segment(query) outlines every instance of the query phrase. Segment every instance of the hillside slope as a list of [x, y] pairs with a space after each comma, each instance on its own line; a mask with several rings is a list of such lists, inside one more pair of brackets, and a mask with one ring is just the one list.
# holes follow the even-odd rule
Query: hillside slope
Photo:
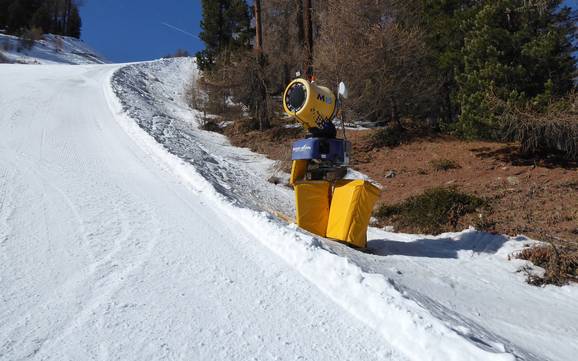
[[9, 63], [35, 64], [102, 64], [107, 62], [105, 58], [79, 39], [64, 36], [49, 34], [45, 34], [42, 40], [35, 41], [33, 46], [29, 49], [23, 48], [20, 41], [17, 37], [0, 33], [0, 56], [4, 57]]

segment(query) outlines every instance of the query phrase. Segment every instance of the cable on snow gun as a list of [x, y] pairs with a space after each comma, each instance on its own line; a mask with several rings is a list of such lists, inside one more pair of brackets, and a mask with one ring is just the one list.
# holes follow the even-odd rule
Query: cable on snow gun
[[[288, 85], [283, 95], [283, 104], [285, 112], [296, 119], [308, 132], [308, 136], [292, 144], [292, 168], [290, 182], [294, 187], [296, 200], [296, 222], [300, 227], [317, 235], [337, 240], [358, 248], [365, 248], [367, 244], [367, 230], [373, 207], [380, 194], [380, 190], [369, 182], [364, 180], [346, 180], [351, 144], [346, 139], [337, 138], [337, 131], [333, 122], [339, 112], [342, 100], [347, 98], [347, 88], [343, 82], [339, 84], [337, 96], [328, 88], [318, 85], [314, 82], [299, 78]], [[345, 138], [345, 127], [342, 121], [343, 134]]]

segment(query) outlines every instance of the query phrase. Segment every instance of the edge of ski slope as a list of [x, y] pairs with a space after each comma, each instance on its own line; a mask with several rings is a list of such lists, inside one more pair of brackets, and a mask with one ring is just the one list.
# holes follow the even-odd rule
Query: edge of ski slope
[[269, 214], [236, 206], [222, 194], [190, 164], [170, 153], [150, 135], [138, 126], [135, 120], [129, 117], [124, 110], [112, 87], [112, 77], [121, 67], [113, 71], [102, 87], [111, 110], [122, 128], [148, 157], [164, 170], [174, 175], [191, 191], [204, 197], [217, 210], [230, 216], [232, 220], [249, 232], [261, 243], [299, 272], [342, 308], [379, 333], [394, 347], [410, 358], [416, 360], [453, 360], [457, 361], [474, 360], [515, 360], [515, 356], [507, 352], [503, 344], [493, 344], [489, 347], [482, 344], [476, 344], [461, 335], [459, 331], [447, 325], [400, 291], [384, 275], [367, 273], [351, 261], [326, 249], [320, 240], [299, 230], [293, 225], [288, 226]]

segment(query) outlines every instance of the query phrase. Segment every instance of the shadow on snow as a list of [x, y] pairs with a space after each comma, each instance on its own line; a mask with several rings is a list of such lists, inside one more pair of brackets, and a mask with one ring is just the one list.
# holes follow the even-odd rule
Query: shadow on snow
[[439, 238], [423, 238], [406, 242], [383, 239], [370, 240], [368, 243], [368, 251], [373, 254], [382, 256], [393, 255], [398, 255], [416, 257], [453, 259], [458, 258], [459, 251], [470, 251], [476, 253], [494, 254], [510, 239], [505, 236], [473, 231], [457, 235], [453, 237]]

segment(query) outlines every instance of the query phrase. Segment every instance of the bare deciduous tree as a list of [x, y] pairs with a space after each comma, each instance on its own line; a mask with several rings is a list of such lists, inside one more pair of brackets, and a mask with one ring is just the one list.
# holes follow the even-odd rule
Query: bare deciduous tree
[[327, 5], [320, 19], [321, 32], [315, 50], [315, 67], [321, 79], [330, 84], [336, 84], [340, 81], [347, 82], [351, 91], [347, 104], [358, 119], [380, 122], [388, 120], [401, 127], [400, 118], [410, 110], [414, 116], [418, 107], [427, 108], [428, 97], [435, 92], [438, 85], [434, 77], [427, 73], [428, 51], [421, 32], [417, 29], [404, 27], [397, 21], [395, 7], [387, 0], [327, 0]]

